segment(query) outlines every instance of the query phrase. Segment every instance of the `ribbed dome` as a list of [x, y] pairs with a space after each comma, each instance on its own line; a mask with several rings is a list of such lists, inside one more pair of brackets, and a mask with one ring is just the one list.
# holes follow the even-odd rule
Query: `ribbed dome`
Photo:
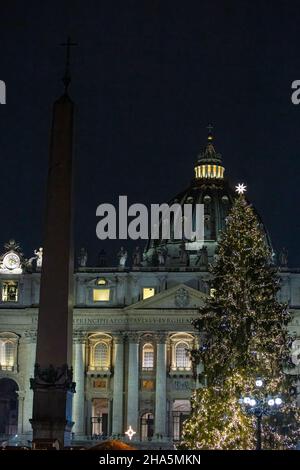
[[[183, 204], [193, 204], [193, 219], [195, 219], [195, 208], [196, 204], [204, 204], [204, 240], [187, 241], [177, 240], [149, 240], [144, 252], [144, 264], [150, 266], [164, 265], [174, 267], [190, 265], [202, 269], [207, 269], [208, 263], [212, 261], [216, 251], [218, 241], [225, 226], [226, 218], [237, 195], [235, 191], [224, 176], [224, 168], [222, 165], [221, 155], [216, 152], [212, 143], [213, 139], [211, 132], [208, 136], [208, 142], [203, 152], [199, 156], [195, 166], [195, 176], [188, 188], [169, 201], [169, 205], [175, 203], [179, 203], [183, 209]], [[265, 231], [267, 240], [270, 243], [267, 233]]]

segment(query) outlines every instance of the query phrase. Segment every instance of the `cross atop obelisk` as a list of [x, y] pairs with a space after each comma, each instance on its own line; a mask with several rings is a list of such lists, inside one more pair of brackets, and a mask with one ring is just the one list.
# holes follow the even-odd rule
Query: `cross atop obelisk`
[[64, 84], [65, 88], [65, 92], [67, 95], [69, 85], [71, 81], [70, 66], [70, 57], [71, 47], [73, 46], [77, 46], [78, 44], [71, 41], [70, 35], [69, 37], [68, 35], [67, 42], [59, 44], [62, 46], [66, 47], [66, 55], [65, 72], [62, 80]]

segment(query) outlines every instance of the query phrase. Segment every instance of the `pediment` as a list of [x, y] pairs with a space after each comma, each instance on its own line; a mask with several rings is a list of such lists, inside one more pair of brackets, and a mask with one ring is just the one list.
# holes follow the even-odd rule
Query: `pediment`
[[138, 302], [126, 308], [127, 309], [195, 309], [199, 308], [203, 306], [207, 295], [184, 284], [179, 284], [179, 285], [163, 291], [157, 294], [152, 297]]

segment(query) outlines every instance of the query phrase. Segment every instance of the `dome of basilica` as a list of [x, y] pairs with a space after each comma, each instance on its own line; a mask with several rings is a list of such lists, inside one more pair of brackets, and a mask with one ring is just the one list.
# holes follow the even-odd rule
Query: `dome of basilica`
[[[224, 175], [225, 170], [222, 163], [221, 155], [217, 153], [213, 144], [213, 136], [211, 132], [208, 135], [206, 147], [198, 157], [194, 169], [194, 176], [188, 188], [177, 195], [168, 202], [169, 206], [175, 203], [180, 204], [183, 209], [183, 204], [192, 204], [193, 221], [195, 217], [196, 204], [204, 204], [204, 240], [181, 240], [172, 238], [165, 240], [161, 238], [156, 240], [149, 240], [144, 252], [144, 262], [145, 266], [161, 266], [165, 265], [169, 267], [188, 266], [206, 270], [209, 263], [213, 261], [217, 246], [222, 230], [225, 228], [226, 218], [237, 195], [235, 191], [231, 186], [228, 180]], [[269, 243], [269, 237], [265, 231]]]

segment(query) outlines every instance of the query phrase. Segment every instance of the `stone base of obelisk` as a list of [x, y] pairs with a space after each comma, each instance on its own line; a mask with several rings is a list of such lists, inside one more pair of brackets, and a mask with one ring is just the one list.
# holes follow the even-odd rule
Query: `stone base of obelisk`
[[47, 389], [49, 390], [36, 390], [34, 392], [37, 396], [33, 410], [33, 416], [31, 421], [33, 432], [33, 442], [40, 440], [58, 441], [60, 450], [61, 448], [71, 445], [72, 433], [72, 428], [74, 424], [71, 419], [72, 401], [72, 397], [73, 393], [69, 391], [63, 390]]

